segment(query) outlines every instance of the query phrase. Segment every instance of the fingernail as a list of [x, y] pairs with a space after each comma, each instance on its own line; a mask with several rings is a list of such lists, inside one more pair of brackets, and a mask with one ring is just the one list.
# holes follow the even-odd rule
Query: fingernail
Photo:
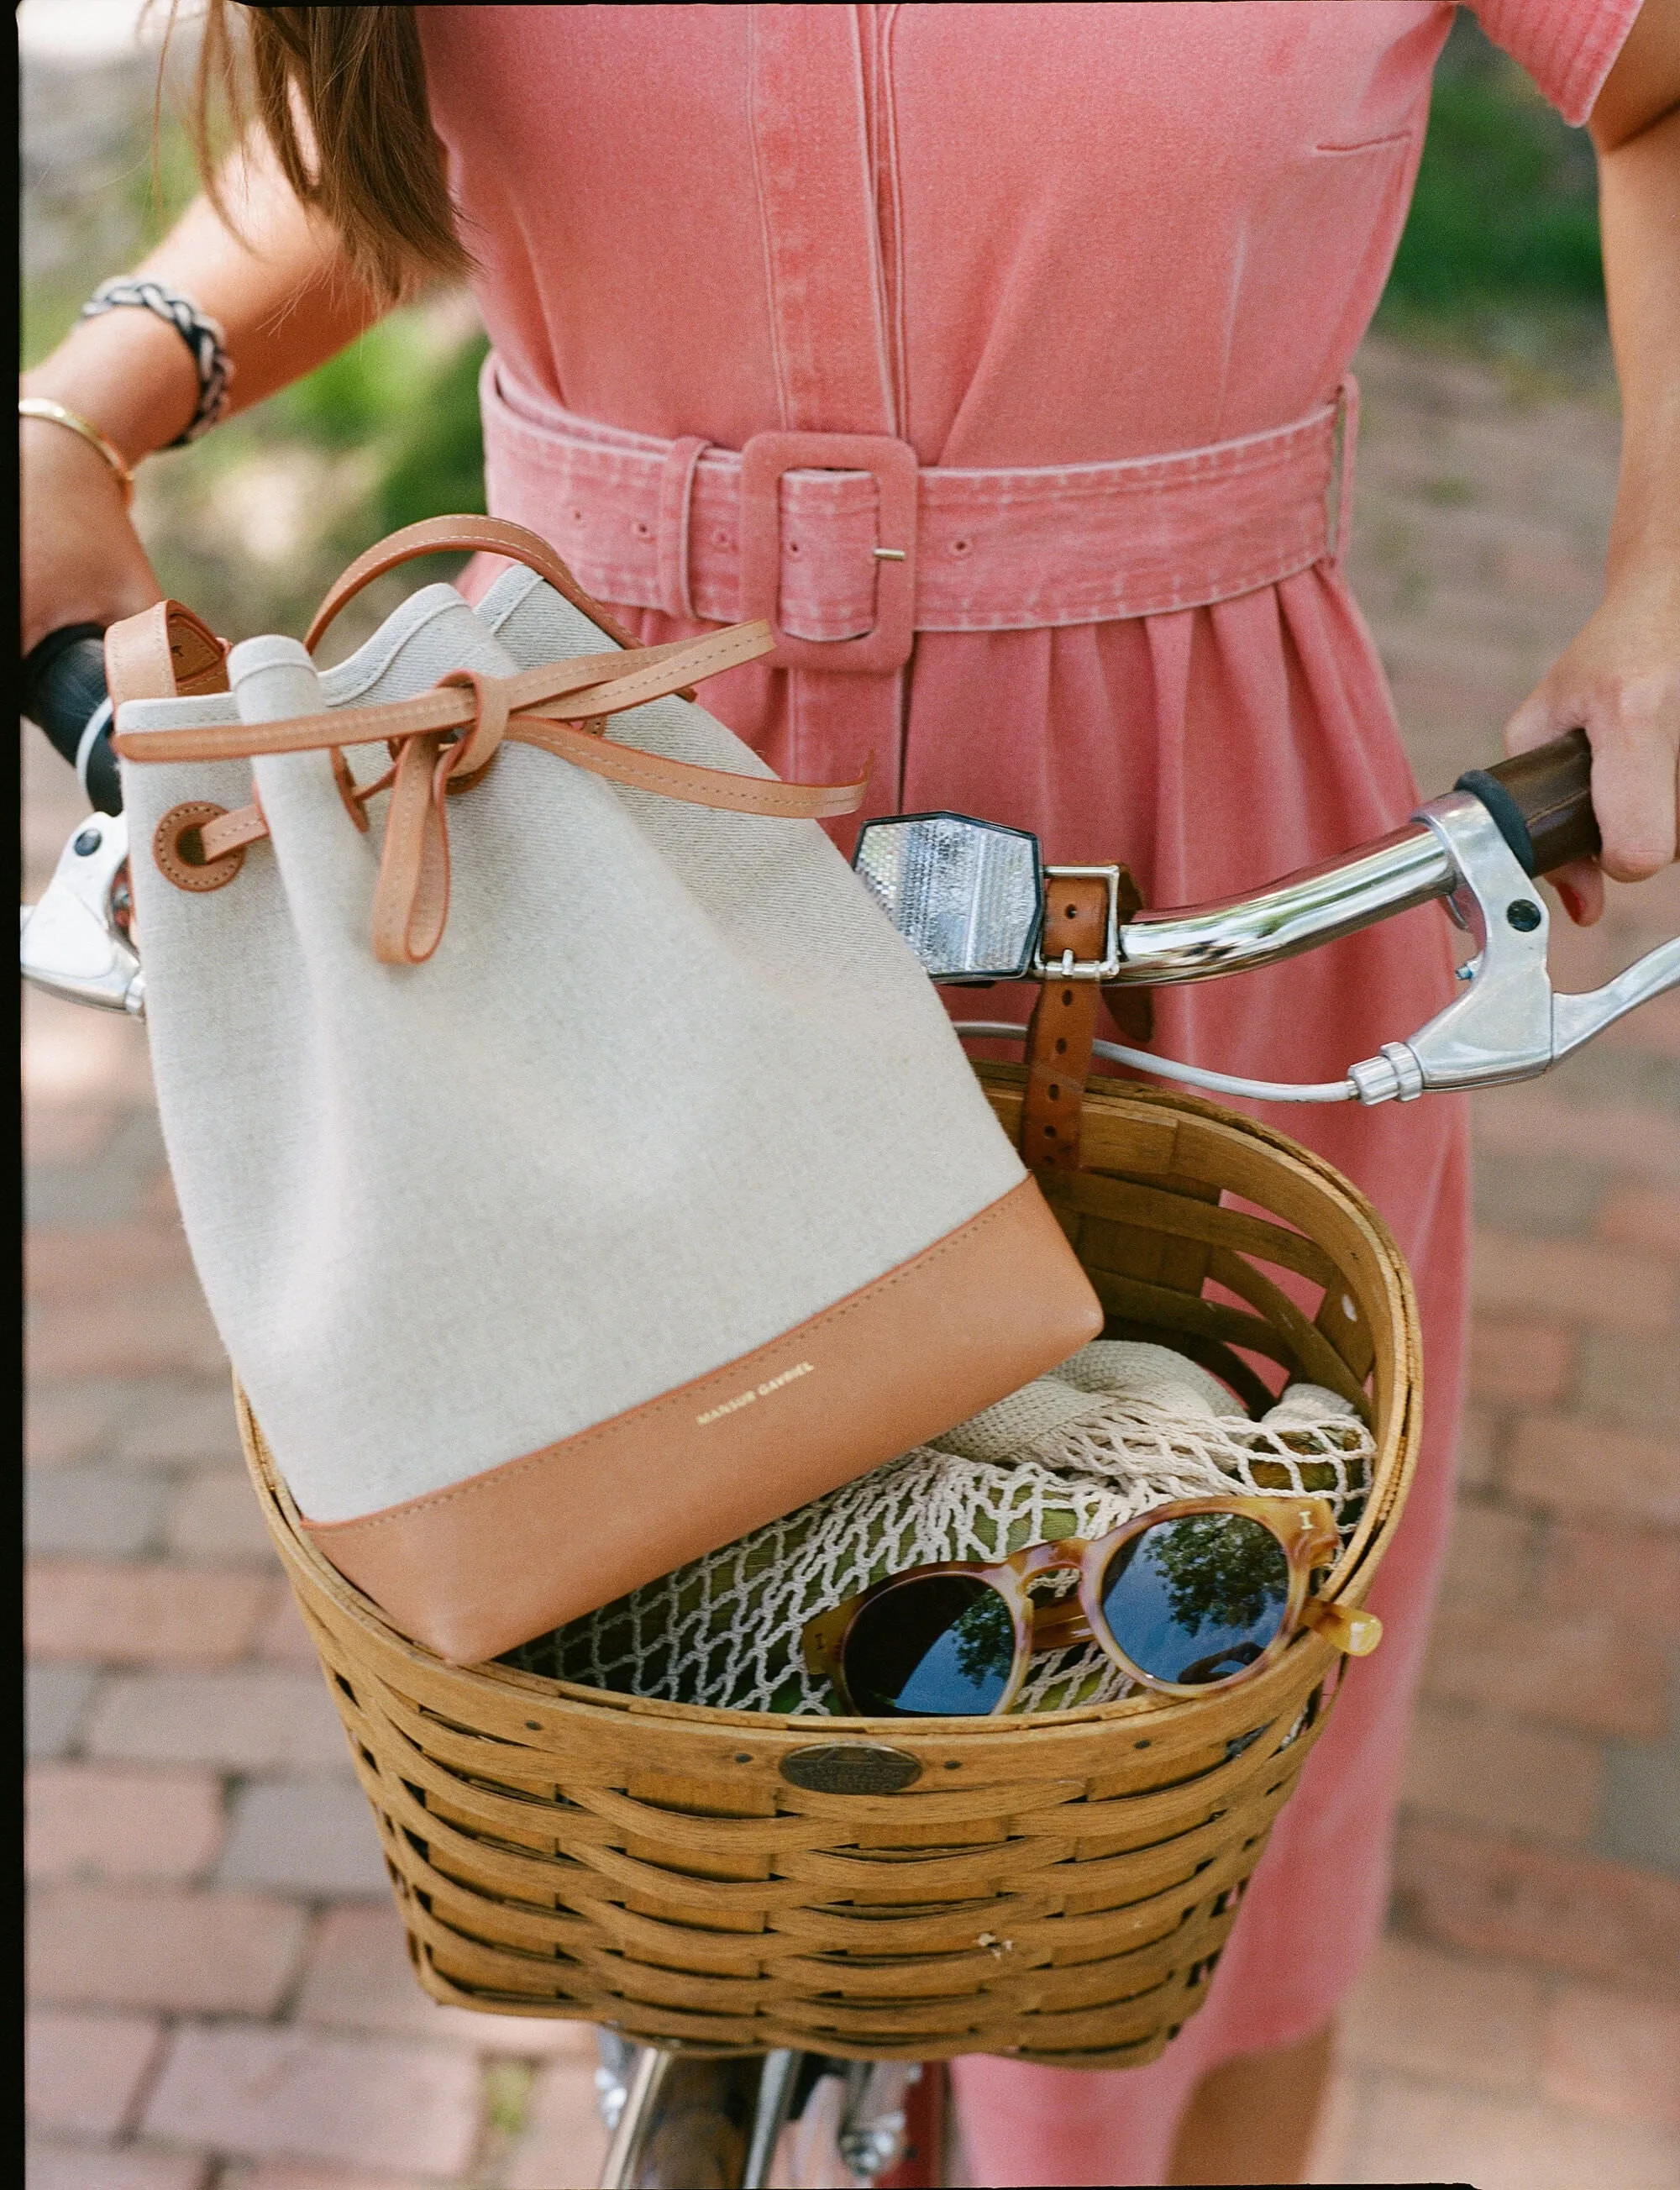
[[1570, 920], [1576, 924], [1581, 923], [1585, 909], [1584, 900], [1581, 894], [1572, 885], [1560, 882], [1555, 884]]

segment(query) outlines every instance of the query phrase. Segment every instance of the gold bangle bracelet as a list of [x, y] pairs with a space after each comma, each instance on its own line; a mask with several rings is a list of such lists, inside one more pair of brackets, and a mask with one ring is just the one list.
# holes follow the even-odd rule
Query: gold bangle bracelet
[[31, 397], [19, 399], [20, 418], [41, 418], [71, 430], [97, 451], [116, 478], [123, 492], [125, 508], [132, 502], [134, 488], [133, 473], [113, 444], [89, 421], [50, 399]]

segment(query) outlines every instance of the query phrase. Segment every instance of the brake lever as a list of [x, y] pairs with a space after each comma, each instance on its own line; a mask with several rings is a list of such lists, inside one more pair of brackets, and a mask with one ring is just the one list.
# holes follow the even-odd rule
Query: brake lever
[[20, 972], [39, 988], [66, 1000], [145, 1017], [145, 978], [139, 959], [119, 916], [119, 904], [127, 892], [128, 828], [124, 814], [94, 812], [73, 832], [37, 905], [20, 907]]
[[1550, 918], [1541, 895], [1481, 800], [1470, 792], [1455, 792], [1427, 803], [1413, 818], [1427, 825], [1445, 848], [1461, 879], [1448, 903], [1480, 945], [1476, 956], [1457, 970], [1467, 990], [1406, 1041], [1386, 1043], [1378, 1056], [1350, 1067], [1348, 1077], [1360, 1102], [1411, 1101], [1430, 1091], [1467, 1090], [1511, 1083], [1539, 1075], [1643, 1001], [1680, 984], [1680, 937], [1659, 946], [1596, 991], [1554, 993], [1547, 965]]

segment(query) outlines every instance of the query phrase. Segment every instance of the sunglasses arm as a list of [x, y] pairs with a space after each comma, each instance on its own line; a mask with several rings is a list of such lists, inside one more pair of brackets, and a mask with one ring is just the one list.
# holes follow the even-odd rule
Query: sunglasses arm
[[1303, 1614], [1303, 1624], [1313, 1629], [1342, 1654], [1362, 1658], [1377, 1648], [1383, 1633], [1382, 1620], [1368, 1611], [1347, 1608], [1321, 1598], [1309, 1601]]

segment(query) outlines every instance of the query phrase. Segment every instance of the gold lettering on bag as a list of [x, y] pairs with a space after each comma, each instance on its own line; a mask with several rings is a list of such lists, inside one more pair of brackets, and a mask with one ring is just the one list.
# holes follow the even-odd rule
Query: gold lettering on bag
[[814, 1372], [814, 1365], [808, 1361], [802, 1361], [791, 1368], [718, 1405], [697, 1415], [695, 1420], [697, 1426], [705, 1426], [756, 1403], [759, 1399], [769, 1396], [796, 1380]]

